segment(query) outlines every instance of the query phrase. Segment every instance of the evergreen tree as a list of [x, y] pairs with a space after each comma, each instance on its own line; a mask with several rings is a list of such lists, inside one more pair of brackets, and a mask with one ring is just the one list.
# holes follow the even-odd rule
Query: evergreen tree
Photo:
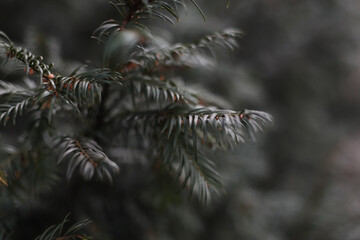
[[[119, 164], [120, 158], [126, 158], [130, 161], [145, 161], [156, 175], [148, 179], [159, 184], [155, 189], [160, 189], [164, 196], [160, 201], [159, 206], [168, 198], [174, 198], [179, 188], [184, 189], [189, 197], [195, 195], [201, 203], [210, 203], [213, 194], [221, 194], [225, 192], [215, 164], [209, 157], [209, 152], [219, 149], [228, 150], [240, 143], [253, 139], [271, 123], [271, 116], [267, 113], [248, 109], [237, 111], [220, 108], [222, 99], [183, 83], [180, 78], [187, 69], [198, 69], [209, 63], [211, 58], [219, 52], [235, 49], [242, 34], [238, 29], [227, 29], [204, 37], [192, 43], [169, 43], [145, 25], [147, 19], [159, 19], [173, 24], [179, 17], [178, 9], [191, 3], [205, 20], [204, 14], [195, 1], [161, 0], [119, 0], [110, 3], [118, 13], [118, 19], [107, 20], [96, 29], [93, 36], [103, 47], [102, 66], [80, 66], [69, 73], [61, 73], [53, 63], [12, 42], [4, 32], [0, 32], [1, 55], [6, 71], [10, 72], [20, 68], [22, 73], [18, 71], [0, 81], [0, 123], [4, 126], [1, 142], [0, 183], [1, 237], [7, 239], [12, 233], [20, 239], [18, 218], [27, 207], [39, 204], [39, 198], [48, 192], [52, 192], [62, 183], [67, 186], [65, 179], [70, 183], [75, 182], [69, 191], [81, 192], [80, 186], [91, 186], [98, 195], [104, 193], [98, 188], [104, 188], [111, 193], [129, 187], [126, 182], [120, 183], [121, 170]], [[79, 235], [78, 230], [90, 222], [85, 219], [66, 230], [62, 230], [69, 217], [65, 217], [63, 222], [46, 230], [37, 239], [88, 239], [86, 235]], [[148, 174], [143, 169], [136, 174]]]

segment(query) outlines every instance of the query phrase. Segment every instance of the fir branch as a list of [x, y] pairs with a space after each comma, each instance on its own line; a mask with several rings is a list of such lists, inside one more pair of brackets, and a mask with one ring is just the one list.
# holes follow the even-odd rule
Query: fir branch
[[[34, 104], [41, 103], [41, 109], [45, 109], [49, 110], [48, 118], [50, 122], [56, 103], [56, 99], [60, 99], [64, 103], [68, 104], [76, 110], [78, 105], [83, 105], [87, 106], [94, 103], [96, 99], [101, 100], [102, 85], [113, 83], [120, 84], [122, 78], [121, 74], [106, 68], [96, 69], [66, 77], [60, 75], [60, 74], [51, 72], [52, 64], [45, 64], [41, 56], [37, 56], [25, 49], [19, 47], [15, 47], [12, 42], [9, 44], [2, 42], [9, 58], [14, 58], [25, 65], [25, 71], [30, 75], [37, 73], [41, 80], [35, 94], [32, 96], [35, 101]], [[8, 108], [8, 114], [3, 109], [3, 114], [1, 118], [3, 123], [9, 116], [11, 112], [17, 109], [17, 105], [15, 106], [2, 106]], [[28, 104], [32, 101], [30, 95], [28, 100], [22, 103], [20, 101], [18, 107]], [[4, 81], [0, 87], [4, 87], [6, 85]], [[9, 87], [8, 82], [6, 87]]]
[[115, 83], [116, 84], [122, 84], [122, 77], [120, 73], [112, 71], [106, 68], [101, 69], [95, 69], [77, 74], [75, 74], [69, 77], [65, 77], [59, 78], [59, 90], [67, 99], [71, 99], [75, 104], [79, 104], [86, 106], [96, 102], [96, 98], [101, 103], [102, 91], [102, 85]]
[[96, 176], [98, 178], [102, 180], [104, 178], [112, 182], [113, 175], [119, 172], [119, 168], [117, 164], [109, 159], [103, 151], [101, 147], [93, 140], [83, 137], [75, 139], [73, 138], [65, 137], [61, 139], [60, 145], [61, 151], [58, 158], [58, 163], [66, 161], [68, 162], [67, 174], [67, 178], [70, 179], [73, 175], [75, 170], [79, 169], [81, 175], [87, 180], [89, 180]]
[[128, 75], [124, 83], [124, 88], [122, 90], [130, 93], [134, 98], [141, 95], [145, 97], [148, 103], [151, 101], [164, 103], [169, 102], [175, 103], [176, 102], [183, 102], [191, 104], [197, 104], [199, 100], [197, 96], [188, 91], [183, 88], [178, 86], [174, 81], [167, 80], [163, 77], [158, 78], [154, 76], [152, 77], [142, 74], [136, 74]]
[[16, 117], [20, 115], [24, 112], [32, 105], [34, 101], [35, 93], [32, 92], [20, 86], [2, 81], [0, 81], [0, 124], [6, 125], [7, 121], [11, 120], [15, 125]]
[[[162, 155], [163, 163], [173, 176], [175, 180], [179, 182], [181, 187], [187, 190], [190, 198], [193, 194], [198, 196], [199, 201], [203, 203], [211, 203], [212, 193], [221, 194], [225, 192], [221, 179], [216, 169], [215, 164], [202, 153], [197, 153], [198, 157], [196, 159], [192, 150], [186, 147], [184, 136], [178, 142], [173, 136], [169, 139], [163, 139], [160, 151]], [[175, 141], [179, 144], [174, 144]]]
[[[104, 43], [108, 39], [111, 34], [115, 32], [124, 30], [127, 25], [129, 29], [130, 28], [129, 24], [141, 29], [148, 31], [148, 30], [145, 26], [141, 24], [141, 20], [152, 19], [158, 18], [167, 22], [174, 24], [174, 18], [178, 21], [180, 21], [178, 6], [186, 6], [185, 1], [181, 0], [147, 0], [149, 1], [137, 0], [133, 1], [117, 0], [117, 2], [109, 2], [121, 16], [120, 20], [116, 20], [112, 19], [105, 21], [94, 31], [93, 38], [97, 39], [100, 42]], [[190, 0], [191, 2], [197, 9], [202, 16], [205, 22], [206, 21], [205, 16], [198, 4], [194, 0]]]
[[202, 131], [203, 140], [206, 142], [208, 134], [214, 134], [216, 137], [217, 143], [221, 144], [223, 139], [219, 135], [232, 137], [229, 140], [237, 143], [245, 141], [244, 133], [248, 133], [248, 136], [254, 141], [253, 135], [262, 131], [267, 128], [272, 121], [272, 117], [267, 113], [259, 111], [249, 110], [238, 111], [217, 109], [217, 108], [198, 106], [181, 106], [173, 105], [168, 108], [164, 115], [159, 117], [164, 119], [164, 127], [162, 132], [167, 132], [168, 136], [169, 136], [179, 130], [190, 131], [194, 128], [203, 130]]
[[130, 127], [145, 124], [156, 126], [155, 132], [159, 131], [168, 138], [175, 136], [175, 141], [180, 135], [184, 135], [186, 143], [192, 142], [194, 155], [197, 153], [197, 141], [200, 139], [205, 146], [213, 147], [217, 146], [221, 148], [228, 146], [232, 147], [239, 143], [244, 143], [247, 138], [254, 140], [257, 133], [262, 132], [272, 123], [272, 116], [265, 112], [250, 110], [237, 111], [229, 110], [223, 110], [211, 107], [198, 106], [194, 106], [183, 104], [173, 104], [162, 110], [145, 111], [141, 112], [128, 113], [128, 117], [124, 118], [124, 128], [130, 131]]
[[179, 43], [166, 47], [161, 48], [155, 47], [145, 48], [141, 48], [139, 52], [125, 64], [121, 70], [125, 75], [129, 72], [138, 71], [142, 71], [161, 72], [164, 67], [171, 68], [187, 68], [194, 67], [194, 60], [200, 65], [202, 59], [207, 56], [207, 52], [211, 52], [214, 56], [214, 51], [218, 46], [226, 50], [233, 50], [239, 46], [237, 40], [242, 36], [242, 32], [236, 29], [226, 29], [226, 30], [212, 34], [202, 38], [194, 43], [186, 43], [188, 44]]
[[69, 212], [60, 224], [56, 225], [53, 225], [46, 229], [42, 234], [35, 238], [35, 240], [85, 240], [90, 239], [92, 238], [84, 234], [80, 234], [78, 233], [79, 231], [90, 223], [92, 222], [87, 219], [83, 220], [82, 220], [70, 226], [66, 232], [65, 233], [63, 229], [65, 224], [69, 221], [68, 218], [70, 214]]
[[0, 124], [4, 125], [5, 126], [7, 122], [11, 119], [12, 119], [13, 124], [15, 124], [16, 118], [17, 116], [22, 115], [22, 114], [28, 107], [31, 103], [33, 97], [32, 95], [22, 94], [14, 94], [11, 100], [14, 102], [9, 102], [5, 104], [0, 104]]
[[55, 76], [51, 71], [53, 64], [47, 64], [43, 62], [43, 57], [41, 56], [37, 56], [30, 52], [26, 49], [20, 47], [16, 47], [12, 42], [8, 43], [2, 42], [3, 46], [6, 51], [6, 55], [9, 59], [13, 59], [14, 58], [21, 62], [25, 65], [25, 70], [27, 74], [31, 75], [35, 72], [39, 74], [40, 84], [40, 85], [45, 81], [53, 81], [55, 77]]
[[[79, 113], [91, 118], [93, 109], [98, 109], [94, 124], [86, 129], [96, 129], [102, 143], [105, 138], [99, 127], [105, 125], [113, 131], [117, 131], [119, 120], [124, 134], [134, 130], [144, 144], [154, 144], [155, 148], [149, 148], [149, 153], [157, 158], [183, 187], [191, 194], [196, 194], [202, 202], [210, 201], [212, 192], [219, 193], [224, 191], [221, 181], [214, 164], [202, 151], [204, 147], [224, 149], [246, 141], [249, 138], [254, 140], [254, 135], [268, 127], [272, 120], [271, 116], [264, 112], [248, 110], [238, 111], [226, 110], [198, 105], [203, 102], [201, 98], [175, 83], [166, 73], [178, 68], [185, 69], [196, 66], [192, 59], [206, 59], [218, 48], [232, 50], [238, 46], [237, 40], [242, 34], [239, 30], [230, 29], [207, 36], [194, 43], [184, 44], [180, 43], [165, 47], [159, 47], [150, 42], [156, 38], [142, 24], [142, 20], [157, 18], [172, 23], [179, 19], [178, 6], [185, 6], [185, 0], [117, 0], [110, 3], [122, 17], [118, 20], [107, 20], [94, 32], [95, 38], [104, 43], [103, 60], [103, 68], [63, 76], [52, 71], [53, 64], [46, 64], [41, 56], [37, 56], [25, 49], [15, 46], [4, 33], [0, 31], [0, 45], [5, 51], [4, 57], [22, 63], [30, 80], [34, 74], [41, 81], [35, 89], [27, 89], [5, 82], [0, 82], [0, 100], [5, 99], [0, 106], [0, 123], [4, 124], [11, 119], [15, 122], [16, 117], [32, 107], [42, 114], [47, 110], [49, 122], [57, 109], [62, 107], [61, 103], [69, 104], [75, 110], [86, 108]], [[86, 180], [97, 178], [112, 181], [115, 174], [119, 172], [119, 166], [108, 158], [102, 149], [95, 141], [85, 137], [64, 137], [60, 139], [58, 163], [67, 162], [67, 178], [71, 179], [77, 169]], [[57, 239], [82, 239], [81, 235], [71, 232], [83, 223], [75, 225], [62, 235], [62, 229], [67, 219], [68, 215], [60, 225], [48, 228], [38, 239], [53, 239], [57, 234]], [[148, 111], [124, 112], [123, 106], [129, 105], [129, 101], [118, 101], [119, 90], [132, 96], [133, 104], [145, 98], [149, 103], [153, 102], [160, 103], [158, 108], [154, 103]], [[14, 175], [7, 162], [0, 170], [0, 181], [4, 186], [10, 183], [8, 174]], [[37, 175], [41, 176], [46, 175], [48, 169], [45, 163], [56, 164], [39, 156], [40, 169]], [[38, 161], [37, 156], [29, 154], [33, 149], [38, 154], [44, 154], [42, 146], [18, 152]], [[189, 0], [198, 10], [205, 20], [203, 12], [194, 0]], [[20, 162], [17, 154], [14, 161], [7, 159], [12, 165]], [[119, 85], [119, 88], [109, 88], [110, 84]], [[96, 108], [87, 108], [96, 103], [100, 104]], [[42, 131], [39, 135], [45, 131], [45, 127], [39, 127]], [[103, 91], [107, 100], [102, 99]], [[168, 105], [163, 109], [162, 104]]]
[[[249, 138], [253, 140], [255, 135], [269, 126], [272, 121], [272, 116], [262, 111], [245, 110], [241, 111], [223, 110], [211, 107], [198, 106], [194, 106], [183, 104], [173, 104], [161, 110], [153, 110], [129, 113], [125, 113], [123, 118], [123, 126], [122, 130], [127, 134], [133, 129], [142, 129], [143, 136], [151, 136], [156, 139], [155, 149], [154, 153], [159, 153], [158, 158], [159, 163], [166, 167], [175, 178], [182, 183], [182, 187], [187, 189], [190, 195], [195, 192], [201, 202], [210, 202], [212, 193], [223, 193], [224, 191], [220, 178], [216, 170], [214, 163], [203, 154], [201, 150], [201, 146], [213, 148], [215, 147], [224, 148], [228, 146], [232, 147], [239, 143], [243, 143]], [[148, 150], [152, 151], [151, 146]]]
[[117, 0], [117, 2], [109, 2], [121, 16], [121, 20], [117, 21], [112, 19], [104, 22], [100, 27], [95, 30], [94, 35], [97, 35], [100, 40], [104, 37], [108, 37], [114, 29], [122, 31], [128, 23], [133, 22], [138, 23], [139, 19], [144, 19], [156, 16], [162, 19], [167, 19], [169, 20], [167, 16], [160, 12], [160, 10], [167, 12], [171, 15], [178, 19], [178, 14], [175, 6], [176, 4], [183, 5], [181, 1], [172, 1], [152, 0], [144, 1], [140, 0], [130, 1], [125, 1]]

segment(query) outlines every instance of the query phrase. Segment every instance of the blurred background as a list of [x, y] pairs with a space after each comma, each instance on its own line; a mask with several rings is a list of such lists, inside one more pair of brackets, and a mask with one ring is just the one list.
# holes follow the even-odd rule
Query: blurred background
[[[225, 0], [212, 1], [198, 0], [199, 4], [207, 17], [207, 22], [202, 21], [201, 15], [189, 6], [188, 10], [182, 14], [181, 21], [174, 26], [161, 22], [152, 23], [152, 29], [172, 42], [194, 41], [204, 35], [230, 27], [240, 28], [245, 34], [237, 51], [229, 54], [220, 54], [214, 67], [204, 70], [193, 70], [184, 78], [185, 83], [197, 84], [226, 99], [232, 109], [256, 109], [271, 113], [275, 118], [273, 127], [254, 143], [242, 145], [233, 151], [214, 155], [227, 191], [227, 195], [216, 199], [212, 205], [206, 206], [178, 197], [170, 184], [155, 178], [146, 159], [129, 160], [123, 158], [119, 179], [111, 186], [98, 183], [86, 183], [75, 180], [69, 183], [62, 182], [16, 212], [14, 239], [32, 239], [50, 225], [60, 222], [68, 212], [72, 212], [73, 221], [89, 217], [93, 222], [87, 230], [96, 239], [188, 239], [301, 240], [305, 239], [318, 240], [360, 240], [360, 93], [360, 2], [355, 0], [233, 0], [227, 9]], [[89, 37], [103, 20], [117, 17], [116, 12], [106, 1], [66, 0], [0, 0], [0, 27], [13, 41], [26, 47], [54, 62], [60, 71], [68, 72], [80, 63], [100, 64], [102, 47]]]

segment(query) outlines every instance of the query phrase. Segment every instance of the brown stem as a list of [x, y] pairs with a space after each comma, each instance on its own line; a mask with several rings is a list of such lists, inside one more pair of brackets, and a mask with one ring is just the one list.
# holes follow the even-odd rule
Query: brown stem
[[76, 144], [80, 150], [83, 155], [91, 162], [94, 167], [97, 167], [98, 164], [85, 152], [78, 140], [75, 140]]

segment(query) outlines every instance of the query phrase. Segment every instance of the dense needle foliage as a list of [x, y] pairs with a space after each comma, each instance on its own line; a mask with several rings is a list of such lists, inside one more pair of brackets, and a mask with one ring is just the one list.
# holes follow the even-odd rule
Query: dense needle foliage
[[[69, 74], [56, 71], [56, 64], [50, 63], [45, 59], [14, 43], [4, 32], [0, 32], [1, 60], [10, 69], [24, 69], [17, 82], [0, 79], [0, 122], [4, 127], [13, 124], [16, 128], [21, 121], [19, 129], [22, 133], [14, 145], [1, 138], [1, 160], [0, 165], [1, 201], [7, 201], [10, 206], [1, 216], [0, 223], [2, 237], [6, 238], [7, 234], [11, 234], [13, 222], [17, 219], [11, 215], [14, 210], [22, 207], [22, 199], [30, 199], [51, 188], [58, 181], [66, 182], [61, 176], [65, 173], [67, 180], [71, 182], [74, 176], [81, 176], [87, 181], [101, 180], [111, 184], [121, 172], [117, 159], [119, 152], [115, 149], [127, 149], [145, 157], [149, 161], [156, 173], [169, 176], [174, 180], [172, 184], [175, 189], [180, 187], [191, 196], [195, 195], [202, 203], [209, 203], [214, 193], [220, 194], [225, 192], [215, 164], [209, 156], [209, 152], [218, 149], [228, 150], [238, 144], [255, 138], [256, 134], [263, 131], [273, 121], [268, 113], [252, 110], [228, 110], [216, 105], [216, 100], [209, 98], [210, 95], [183, 85], [178, 76], [189, 68], [199, 68], [206, 63], [219, 51], [233, 50], [238, 46], [237, 42], [242, 35], [241, 31], [234, 29], [227, 29], [204, 37], [192, 43], [168, 43], [145, 25], [148, 19], [159, 19], [172, 23], [179, 19], [178, 10], [192, 3], [205, 20], [204, 14], [195, 1], [161, 0], [120, 0], [110, 3], [118, 13], [118, 18], [105, 21], [94, 32], [93, 36], [103, 48], [102, 65], [97, 67], [81, 66]], [[74, 232], [87, 224], [85, 220], [65, 231], [61, 231], [68, 217], [60, 224], [48, 229], [37, 239], [87, 239], [86, 235], [79, 235]], [[1, 204], [1, 208], [7, 205]]]

